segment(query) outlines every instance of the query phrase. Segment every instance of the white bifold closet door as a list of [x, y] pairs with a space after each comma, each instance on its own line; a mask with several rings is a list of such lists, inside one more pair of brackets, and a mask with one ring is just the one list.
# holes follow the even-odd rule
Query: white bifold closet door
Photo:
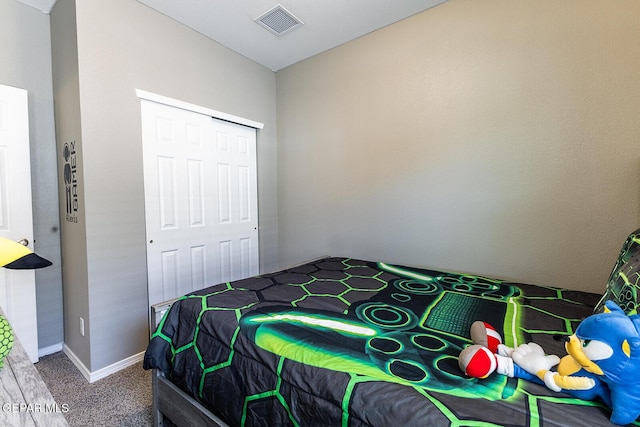
[[239, 279], [259, 274], [258, 239], [256, 129], [213, 118], [207, 115], [142, 99], [142, 114], [149, 304], [155, 304], [215, 284]]

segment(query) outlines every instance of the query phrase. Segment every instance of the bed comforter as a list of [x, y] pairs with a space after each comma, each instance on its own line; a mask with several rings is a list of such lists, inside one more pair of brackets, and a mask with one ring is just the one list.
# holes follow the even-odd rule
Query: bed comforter
[[443, 425], [558, 426], [608, 426], [610, 412], [597, 402], [582, 401], [529, 382], [494, 374], [483, 380], [466, 378], [457, 367], [457, 355], [469, 343], [469, 327], [475, 319], [491, 323], [511, 346], [534, 340], [549, 353], [565, 355], [562, 337], [571, 335], [580, 321], [591, 313], [600, 295], [549, 287], [513, 283], [465, 274], [437, 271], [345, 258], [327, 258], [284, 271], [213, 286], [180, 298], [163, 317], [145, 353], [144, 368], [159, 368], [173, 382], [232, 425], [297, 426], [439, 426]]

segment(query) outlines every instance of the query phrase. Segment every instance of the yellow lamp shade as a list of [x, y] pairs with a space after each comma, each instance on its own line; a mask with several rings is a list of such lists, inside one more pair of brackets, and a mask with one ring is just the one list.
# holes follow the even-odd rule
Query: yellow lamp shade
[[52, 265], [50, 261], [37, 255], [27, 247], [17, 242], [4, 238], [0, 237], [0, 267], [11, 269], [34, 269], [46, 267]]

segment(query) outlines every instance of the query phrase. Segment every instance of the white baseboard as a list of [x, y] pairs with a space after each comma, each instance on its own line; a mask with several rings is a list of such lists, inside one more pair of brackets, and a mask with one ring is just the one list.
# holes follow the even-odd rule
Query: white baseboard
[[63, 350], [63, 343], [58, 343], [47, 347], [41, 348], [38, 349], [38, 357], [42, 357], [55, 353], [59, 352]]
[[71, 361], [79, 370], [86, 379], [90, 382], [91, 374], [89, 370], [80, 360], [70, 349], [65, 343], [63, 346], [63, 352], [68, 356]]
[[144, 352], [139, 353], [122, 360], [93, 372], [91, 372], [69, 348], [66, 344], [64, 344], [63, 351], [79, 370], [89, 383], [92, 383], [96, 381], [142, 361], [144, 357]]

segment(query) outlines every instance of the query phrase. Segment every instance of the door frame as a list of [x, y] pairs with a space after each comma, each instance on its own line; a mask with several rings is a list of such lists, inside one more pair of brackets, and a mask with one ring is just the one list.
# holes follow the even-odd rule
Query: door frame
[[214, 118], [242, 125], [260, 130], [264, 129], [264, 124], [260, 122], [255, 121], [215, 110], [178, 100], [138, 89], [136, 89], [136, 94], [138, 98], [163, 104], [210, 116]]

